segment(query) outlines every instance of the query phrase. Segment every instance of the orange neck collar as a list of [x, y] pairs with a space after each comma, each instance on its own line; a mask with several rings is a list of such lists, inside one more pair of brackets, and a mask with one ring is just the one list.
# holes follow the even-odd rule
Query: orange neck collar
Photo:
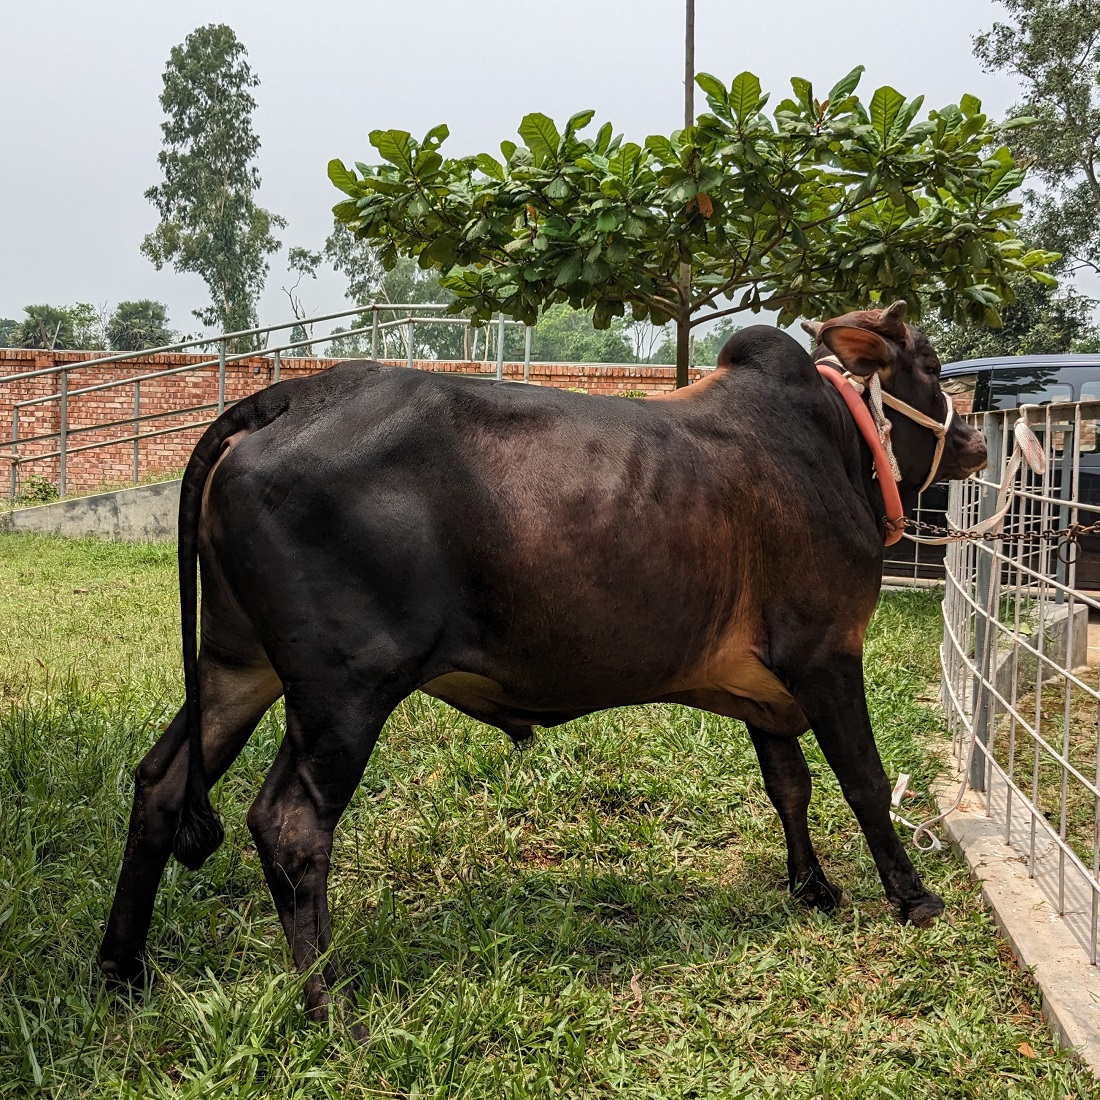
[[888, 522], [884, 542], [885, 547], [891, 546], [904, 536], [904, 515], [898, 490], [888, 458], [868, 409], [856, 391], [836, 369], [824, 363], [816, 363], [818, 372], [837, 389], [848, 408], [861, 434], [871, 451]]

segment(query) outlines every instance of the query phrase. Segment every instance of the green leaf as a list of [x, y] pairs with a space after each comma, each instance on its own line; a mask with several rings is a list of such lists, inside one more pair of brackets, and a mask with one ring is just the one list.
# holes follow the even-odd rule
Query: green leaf
[[524, 116], [517, 131], [534, 156], [536, 163], [556, 155], [561, 139], [554, 123], [547, 115], [536, 112]]
[[500, 148], [506, 163], [510, 163], [517, 150], [516, 143], [506, 139], [500, 142]]
[[655, 155], [662, 161], [666, 163], [674, 163], [679, 161], [679, 155], [671, 141], [662, 135], [652, 135], [646, 138], [645, 148]]
[[889, 140], [891, 129], [899, 112], [905, 104], [904, 96], [891, 87], [885, 86], [878, 89], [873, 95], [870, 107], [870, 119], [872, 127], [879, 138], [881, 147], [885, 147]]
[[852, 93], [858, 85], [865, 69], [864, 65], [857, 65], [852, 71], [834, 85], [830, 91], [828, 97], [830, 104], [835, 104]]
[[959, 107], [965, 117], [970, 118], [981, 113], [981, 101], [974, 96], [969, 94], [964, 94], [960, 101]]
[[801, 77], [792, 77], [790, 81], [793, 90], [798, 101], [806, 111], [812, 112], [813, 108], [813, 95], [811, 82]]
[[559, 270], [558, 274], [554, 281], [556, 287], [567, 287], [575, 283], [580, 275], [583, 265], [583, 258], [577, 253], [568, 258]]
[[375, 130], [370, 133], [369, 138], [370, 142], [385, 160], [401, 169], [407, 176], [415, 175], [414, 158], [411, 136], [408, 132], [399, 130]]
[[730, 104], [739, 121], [746, 121], [756, 110], [761, 97], [761, 87], [759, 79], [753, 73], [745, 71], [736, 76], [733, 82], [729, 99]]
[[565, 133], [567, 137], [573, 137], [577, 131], [585, 128], [591, 121], [595, 114], [595, 110], [585, 110], [576, 113], [569, 119], [566, 125]]
[[1001, 123], [999, 129], [1006, 131], [1010, 131], [1035, 126], [1041, 120], [1032, 116], [1019, 116], [1007, 120]]
[[442, 143], [449, 135], [449, 127], [445, 124], [439, 124], [431, 129], [427, 134], [422, 142], [422, 146], [429, 146], [436, 147]]
[[710, 74], [705, 72], [696, 73], [695, 81], [708, 97], [715, 100], [719, 103], [725, 103], [727, 99], [727, 91], [722, 81]]
[[489, 154], [485, 153], [481, 153], [476, 155], [475, 162], [478, 168], [483, 174], [499, 182], [504, 182], [506, 178], [506, 174], [503, 166], [493, 157]]
[[328, 165], [328, 176], [330, 180], [338, 189], [351, 196], [357, 196], [359, 192], [357, 177], [347, 169], [340, 159], [332, 159]]

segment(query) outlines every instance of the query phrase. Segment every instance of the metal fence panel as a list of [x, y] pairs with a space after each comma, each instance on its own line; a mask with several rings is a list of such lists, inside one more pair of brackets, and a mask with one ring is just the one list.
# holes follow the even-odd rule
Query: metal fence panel
[[986, 432], [991, 462], [983, 477], [952, 485], [948, 517], [961, 528], [992, 514], [1002, 473], [1012, 452], [1014, 419], [1023, 414], [1043, 446], [1047, 462], [1042, 476], [1022, 466], [1000, 539], [952, 544], [946, 556], [941, 695], [960, 772], [970, 761], [969, 781], [985, 802], [986, 815], [999, 823], [1006, 839], [1096, 965], [1100, 898], [1100, 686], [1096, 664], [1089, 661], [1089, 619], [1100, 620], [1100, 539], [1089, 537], [1077, 542], [1041, 538], [1040, 533], [1100, 520], [1100, 402], [1080, 402], [981, 414], [968, 418]]

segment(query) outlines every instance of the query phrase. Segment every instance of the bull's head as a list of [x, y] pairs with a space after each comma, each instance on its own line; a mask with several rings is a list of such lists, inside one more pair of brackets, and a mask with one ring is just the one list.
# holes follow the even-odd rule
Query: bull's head
[[[906, 303], [899, 300], [885, 309], [856, 311], [823, 322], [802, 321], [803, 328], [816, 338], [815, 361], [832, 354], [852, 375], [865, 379], [878, 374], [883, 391], [940, 424], [950, 419], [933, 481], [962, 479], [986, 466], [987, 454], [984, 435], [957, 417], [949, 418], [950, 398], [940, 389], [940, 360], [925, 335], [905, 322]], [[901, 489], [914, 490], [924, 485], [932, 471], [937, 449], [937, 434], [906, 416], [887, 407], [894, 452], [902, 475]]]

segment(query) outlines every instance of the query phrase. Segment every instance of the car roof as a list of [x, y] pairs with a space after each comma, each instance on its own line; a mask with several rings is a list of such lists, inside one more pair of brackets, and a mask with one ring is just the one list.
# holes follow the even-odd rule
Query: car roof
[[945, 363], [942, 367], [942, 373], [961, 373], [979, 369], [1005, 369], [1033, 367], [1082, 368], [1091, 368], [1100, 370], [1100, 354], [1070, 353], [1066, 354], [1006, 356], [983, 358]]

